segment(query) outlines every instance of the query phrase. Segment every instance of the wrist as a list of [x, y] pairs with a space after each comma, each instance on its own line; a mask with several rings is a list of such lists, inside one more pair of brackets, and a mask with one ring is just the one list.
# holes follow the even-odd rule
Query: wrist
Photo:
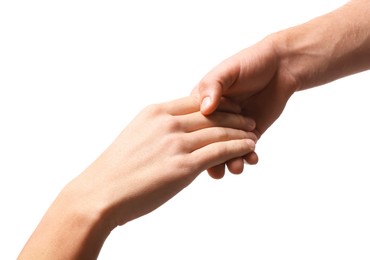
[[304, 90], [324, 83], [321, 78], [321, 75], [325, 75], [325, 71], [328, 67], [328, 62], [330, 59], [330, 47], [326, 45], [321, 47], [323, 33], [317, 31], [312, 24], [308, 23], [280, 31], [273, 34], [271, 36], [279, 62], [279, 68], [294, 79], [295, 85], [294, 91]]
[[370, 14], [370, 6], [368, 1], [359, 0], [357, 1], [352, 1], [332, 12], [316, 18], [308, 22], [273, 34], [270, 37], [274, 43], [277, 55], [281, 66], [290, 73], [297, 83], [297, 90], [302, 90], [321, 85], [335, 80], [370, 68], [370, 29], [370, 21], [368, 18]]
[[81, 189], [76, 190], [79, 186], [74, 184], [75, 181], [71, 181], [60, 193], [47, 211], [20, 254], [18, 259], [96, 259], [103, 245], [111, 230], [106, 226], [104, 221], [105, 215], [103, 208], [85, 200], [81, 194]]
[[55, 207], [50, 214], [56, 214], [61, 228], [60, 233], [55, 236], [55, 237], [59, 236], [60, 241], [70, 241], [70, 246], [67, 250], [75, 255], [77, 259], [97, 258], [98, 255], [106, 239], [112, 230], [106, 222], [107, 217], [106, 208], [98, 201], [94, 201], [94, 199], [85, 198], [81, 192], [81, 186], [76, 186], [80, 190], [76, 190], [73, 184], [65, 187], [58, 197], [55, 202]]
[[64, 188], [59, 195], [61, 199], [61, 207], [69, 209], [68, 216], [76, 216], [75, 220], [77, 225], [80, 223], [86, 223], [85, 228], [91, 232], [98, 229], [103, 233], [97, 235], [108, 235], [113, 229], [117, 227], [117, 223], [115, 223], [114, 214], [115, 205], [114, 194], [111, 194], [109, 185], [100, 179], [96, 178], [95, 171], [88, 168], [68, 184]]

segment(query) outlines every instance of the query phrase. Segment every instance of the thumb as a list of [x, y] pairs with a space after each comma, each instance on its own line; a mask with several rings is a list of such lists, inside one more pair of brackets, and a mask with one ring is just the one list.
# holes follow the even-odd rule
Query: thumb
[[219, 106], [222, 94], [222, 88], [219, 84], [219, 83], [214, 84], [210, 82], [209, 83], [207, 82], [201, 81], [195, 88], [193, 92], [192, 91], [192, 95], [195, 95], [198, 100], [200, 104], [200, 110], [203, 115], [208, 115], [213, 113], [217, 108]]
[[199, 101], [200, 105], [200, 110], [204, 115], [208, 115], [214, 112], [218, 107], [221, 101], [222, 96], [225, 94], [234, 83], [238, 77], [239, 73], [239, 64], [238, 60], [232, 57], [226, 60], [225, 60], [209, 72], [197, 85], [192, 91], [192, 95]]

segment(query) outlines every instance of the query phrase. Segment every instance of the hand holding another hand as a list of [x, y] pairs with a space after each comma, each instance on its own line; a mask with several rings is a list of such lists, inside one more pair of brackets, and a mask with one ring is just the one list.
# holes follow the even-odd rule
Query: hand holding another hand
[[156, 209], [192, 182], [202, 171], [236, 157], [241, 157], [253, 151], [257, 137], [251, 131], [255, 125], [254, 121], [234, 113], [216, 112], [209, 116], [204, 116], [199, 110], [199, 105], [194, 98], [188, 97], [166, 103], [149, 106], [139, 113], [97, 160], [65, 187], [48, 210], [21, 253], [19, 259], [92, 259], [97, 257], [106, 238], [113, 229]]
[[[253, 131], [258, 138], [266, 131], [281, 114], [289, 98], [296, 90], [298, 85], [297, 81], [290, 72], [288, 67], [285, 66], [283, 60], [279, 58], [273, 38], [269, 37], [249, 48], [245, 49], [222, 62], [207, 74], [192, 91], [192, 95], [198, 100], [201, 105], [201, 110], [203, 114], [208, 115], [212, 114], [218, 108], [221, 101], [224, 98], [234, 103], [240, 107], [240, 114], [246, 117], [254, 119], [256, 123], [256, 127]], [[215, 178], [219, 178], [223, 176], [224, 172], [224, 165], [222, 164], [208, 170], [209, 174]], [[233, 169], [240, 169], [243, 160], [240, 158], [228, 161], [228, 167], [231, 172], [236, 171]], [[244, 159], [252, 164], [257, 163], [256, 153], [249, 153]]]

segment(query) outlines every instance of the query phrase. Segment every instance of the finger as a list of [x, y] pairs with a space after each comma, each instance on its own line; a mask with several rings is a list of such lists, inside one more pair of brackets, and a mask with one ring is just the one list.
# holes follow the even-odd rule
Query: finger
[[222, 164], [231, 159], [241, 157], [253, 151], [255, 147], [255, 143], [249, 139], [242, 139], [238, 140], [232, 140], [221, 142], [215, 142], [198, 149], [191, 153], [191, 161], [198, 167], [198, 171], [201, 172], [214, 166]]
[[243, 172], [244, 168], [244, 161], [242, 157], [237, 157], [239, 158], [234, 158], [226, 162], [227, 167], [229, 171], [230, 172], [234, 174], [241, 174]]
[[254, 151], [250, 153], [249, 153], [243, 157], [245, 158], [244, 159], [248, 164], [253, 165], [257, 164], [259, 160], [257, 153]]
[[247, 139], [251, 140], [254, 144], [256, 141], [256, 137], [254, 133], [236, 129], [231, 128], [217, 127], [213, 127], [211, 128], [207, 128], [192, 132], [185, 135], [183, 141], [186, 152], [192, 152], [203, 147], [213, 143], [226, 141], [233, 140]]
[[[162, 106], [166, 111], [168, 113], [175, 116], [178, 115], [183, 115], [196, 112], [200, 110], [199, 107], [199, 102], [192, 96], [182, 98], [163, 103]], [[226, 98], [222, 97], [220, 100], [219, 106], [217, 108], [218, 112], [219, 111], [234, 113], [241, 113], [241, 108], [239, 105], [232, 101]]]
[[192, 92], [192, 95], [196, 97], [201, 103], [201, 112], [205, 115], [209, 115], [215, 111], [219, 104], [224, 91], [230, 87], [237, 79], [240, 71], [240, 67], [238, 62], [231, 62], [226, 60], [209, 72], [197, 85]]
[[222, 127], [240, 129], [246, 131], [253, 131], [255, 127], [255, 123], [252, 119], [239, 114], [220, 112], [216, 112], [208, 116], [204, 116], [199, 112], [189, 114], [187, 115], [179, 116], [179, 121], [184, 132], [191, 132], [206, 128], [215, 127]]
[[[244, 168], [244, 159], [248, 164], [253, 165], [258, 163], [258, 155], [253, 151], [246, 155], [242, 158], [235, 158], [228, 161], [226, 163], [229, 171], [234, 174], [239, 174], [243, 172]], [[225, 173], [225, 163], [207, 169], [209, 176], [215, 179], [220, 179], [224, 177]]]
[[210, 177], [214, 178], [215, 179], [220, 179], [224, 177], [225, 173], [225, 164], [223, 163], [218, 165], [217, 165], [208, 169], [207, 171]]
[[168, 114], [176, 116], [177, 115], [183, 115], [196, 112], [199, 111], [199, 103], [194, 97], [190, 96], [186, 97], [167, 102], [162, 104], [162, 106]]
[[192, 93], [192, 96], [194, 96], [199, 100], [200, 106], [200, 110], [204, 115], [208, 115], [213, 113], [217, 108], [220, 102], [220, 101], [222, 94], [222, 87], [219, 82], [211, 83], [206, 83], [205, 81], [201, 81], [195, 88]]
[[224, 112], [234, 113], [239, 114], [242, 112], [242, 108], [236, 103], [227, 98], [223, 97], [222, 96], [219, 104], [217, 108], [217, 111]]

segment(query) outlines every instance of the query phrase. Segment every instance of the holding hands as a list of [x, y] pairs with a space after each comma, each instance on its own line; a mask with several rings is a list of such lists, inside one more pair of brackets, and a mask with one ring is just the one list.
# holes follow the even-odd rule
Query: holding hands
[[[207, 74], [192, 91], [192, 94], [201, 104], [200, 108], [203, 114], [208, 115], [212, 114], [218, 107], [221, 100], [226, 99], [239, 107], [239, 114], [255, 120], [256, 126], [253, 131], [258, 138], [266, 131], [281, 114], [290, 96], [295, 92], [297, 84], [297, 80], [292, 76], [288, 68], [282, 64], [278, 56], [277, 51], [272, 38], [267, 38], [259, 43], [238, 53], [222, 62]], [[227, 164], [230, 171], [234, 172], [243, 165], [243, 159], [253, 165], [258, 161], [255, 153], [251, 153], [242, 158], [230, 160]], [[214, 178], [221, 178], [224, 174], [224, 165], [222, 164], [208, 169], [208, 173]]]
[[97, 257], [104, 242], [114, 228], [153, 211], [186, 187], [203, 171], [207, 169], [211, 177], [220, 178], [224, 175], [226, 165], [232, 173], [240, 173], [243, 169], [243, 160], [254, 165], [258, 159], [254, 151], [256, 142], [281, 114], [289, 99], [295, 91], [315, 87], [351, 74], [370, 69], [370, 5], [368, 0], [352, 0], [342, 7], [330, 13], [301, 25], [272, 34], [256, 44], [228, 58], [209, 72], [193, 90], [191, 96], [162, 104], [152, 105], [144, 109], [122, 132], [98, 159], [64, 188], [50, 207], [20, 254], [18, 259], [93, 259]]
[[[241, 115], [254, 119], [256, 123], [255, 133], [258, 138], [269, 128], [280, 115], [294, 92], [318, 86], [355, 73], [370, 69], [370, 4], [368, 0], [352, 0], [343, 6], [329, 13], [311, 20], [306, 23], [271, 34], [256, 44], [239, 52], [222, 62], [208, 73], [193, 90], [192, 94], [198, 101], [203, 114], [208, 115], [214, 112], [218, 107], [221, 100], [226, 99], [239, 107]], [[224, 164], [208, 169], [209, 174], [216, 179], [224, 175]], [[242, 167], [243, 160], [239, 158], [227, 162], [228, 169], [233, 173]], [[257, 163], [256, 153], [250, 153], [244, 159], [250, 163]]]
[[95, 162], [66, 186], [51, 206], [20, 255], [20, 259], [60, 259], [92, 259], [97, 257], [102, 246], [109, 233], [116, 227], [150, 212], [164, 203], [192, 182], [202, 171], [236, 157], [241, 157], [253, 151], [257, 137], [251, 131], [256, 127], [253, 120], [234, 113], [216, 112], [209, 116], [204, 116], [199, 110], [199, 104], [192, 96], [166, 103], [148, 106], [127, 126], [117, 138]]

